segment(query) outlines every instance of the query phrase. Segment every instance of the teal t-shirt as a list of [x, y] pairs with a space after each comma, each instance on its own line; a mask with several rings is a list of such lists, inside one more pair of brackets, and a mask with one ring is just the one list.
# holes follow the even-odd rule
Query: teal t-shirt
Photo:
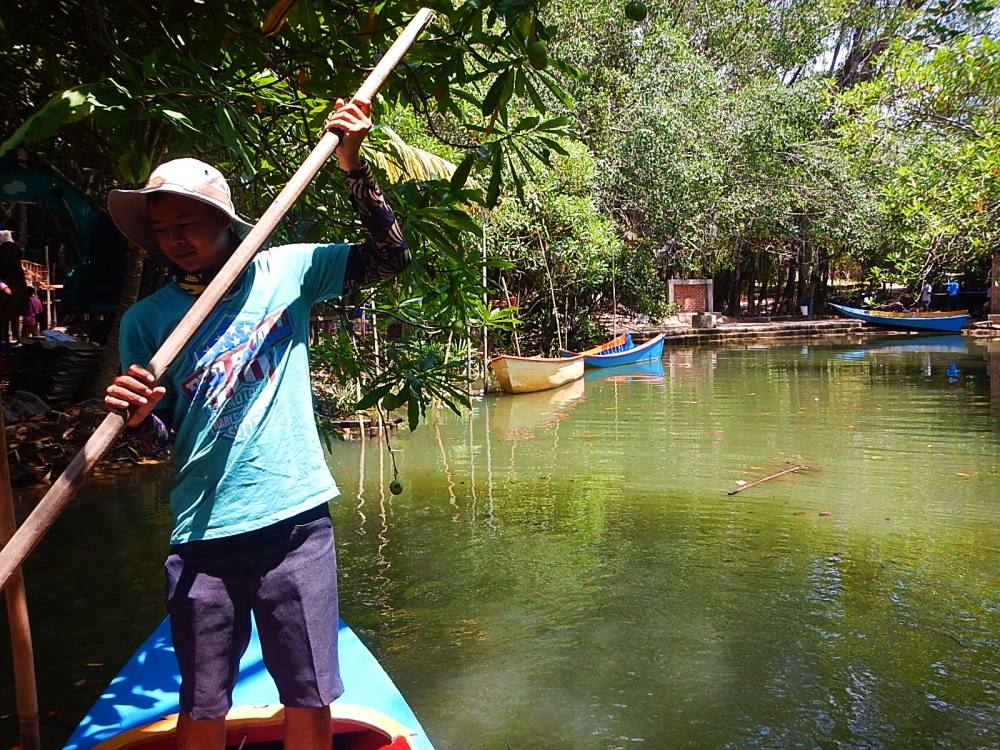
[[[263, 528], [321, 504], [340, 494], [328, 470], [314, 420], [307, 347], [311, 306], [316, 302], [341, 295], [349, 244], [275, 246], [258, 254], [242, 277], [175, 360], [160, 383], [168, 389], [156, 411], [168, 413], [175, 436], [176, 483], [169, 497], [175, 522], [170, 544], [229, 536]], [[122, 319], [119, 344], [123, 371], [133, 363], [145, 365], [197, 298], [171, 283], [131, 307]]]

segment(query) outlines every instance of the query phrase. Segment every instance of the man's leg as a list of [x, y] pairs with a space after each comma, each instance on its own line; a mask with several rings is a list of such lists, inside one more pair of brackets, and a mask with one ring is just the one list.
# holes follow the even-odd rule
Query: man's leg
[[178, 720], [177, 737], [177, 750], [222, 750], [225, 746], [225, 717], [201, 720], [193, 719], [186, 713], [181, 713]]
[[263, 576], [253, 604], [265, 665], [276, 683], [280, 699], [286, 710], [286, 748], [293, 750], [316, 750], [330, 748], [329, 704], [343, 692], [339, 671], [337, 648], [338, 610], [336, 580], [336, 566], [331, 522], [327, 510], [325, 506], [316, 510], [320, 517], [314, 519], [310, 512], [302, 522], [274, 528], [275, 538], [269, 548], [275, 555]]
[[324, 706], [320, 708], [297, 708], [285, 707], [284, 744], [284, 750], [330, 750], [331, 744], [331, 717], [329, 707]]
[[230, 551], [221, 540], [180, 545], [187, 549], [174, 548], [165, 565], [167, 584], [167, 607], [171, 620], [171, 633], [181, 675], [180, 696], [180, 714], [177, 737], [179, 750], [222, 750], [225, 745], [225, 716], [231, 704], [231, 695], [238, 671], [238, 663], [249, 642], [250, 630], [249, 596], [240, 593], [243, 562], [228, 555]]

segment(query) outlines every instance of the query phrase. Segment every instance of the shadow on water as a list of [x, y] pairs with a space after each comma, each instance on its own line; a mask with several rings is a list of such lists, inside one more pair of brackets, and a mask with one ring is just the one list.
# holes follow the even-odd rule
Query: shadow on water
[[[406, 489], [398, 498], [387, 492], [393, 466], [383, 441], [338, 444], [329, 462], [344, 495], [334, 507], [343, 615], [374, 649], [439, 747], [525, 748], [718, 747], [1000, 747], [1000, 555], [996, 488], [1000, 482], [1000, 351], [977, 343], [895, 340], [674, 350], [649, 368], [587, 373], [586, 380], [547, 393], [479, 400], [466, 420], [441, 410], [414, 433], [403, 432], [391, 441]], [[91, 659], [118, 665], [159, 620], [162, 604], [159, 541], [167, 538], [161, 487], [142, 483], [92, 492], [26, 572], [44, 677], [43, 705], [67, 707], [63, 723], [72, 724], [105, 683], [85, 665]], [[725, 492], [784, 467], [788, 461], [811, 467], [729, 498]]]

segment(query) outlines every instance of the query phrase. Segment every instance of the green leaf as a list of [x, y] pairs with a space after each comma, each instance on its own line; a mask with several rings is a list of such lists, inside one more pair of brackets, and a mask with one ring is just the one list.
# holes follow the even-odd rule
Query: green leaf
[[420, 405], [418, 399], [411, 395], [408, 402], [408, 425], [411, 432], [415, 430], [419, 424], [420, 414]]
[[188, 117], [182, 113], [175, 110], [167, 109], [160, 109], [160, 113], [170, 120], [196, 133], [200, 132], [194, 125]]
[[382, 400], [382, 407], [388, 411], [394, 410], [400, 406], [407, 400], [408, 396], [406, 387], [402, 387], [399, 391], [394, 394], [391, 393], [385, 396]]
[[527, 117], [523, 117], [516, 125], [513, 132], [521, 132], [535, 128], [539, 124], [540, 118], [537, 116], [529, 116]]
[[[511, 76], [511, 70], [507, 69], [496, 78], [482, 101], [481, 112], [484, 117], [488, 117], [497, 109]], [[506, 97], [509, 99], [509, 92]]]
[[503, 149], [499, 148], [495, 148], [492, 164], [492, 171], [486, 199], [487, 205], [489, 208], [495, 207], [499, 198], [502, 179]]
[[81, 89], [68, 89], [57, 94], [27, 119], [0, 147], [0, 156], [27, 142], [44, 140], [53, 136], [62, 125], [78, 120], [90, 114], [97, 102], [90, 94]]
[[387, 384], [377, 387], [363, 396], [356, 404], [355, 409], [359, 411], [367, 409], [373, 406], [389, 392], [391, 388], [391, 384]]
[[452, 176], [450, 182], [450, 186], [452, 190], [457, 191], [462, 189], [467, 181], [473, 165], [476, 159], [476, 150], [470, 150], [459, 164]]
[[573, 98], [564, 90], [560, 86], [552, 77], [540, 71], [536, 71], [538, 76], [552, 93], [559, 99], [562, 104], [568, 108], [573, 108], [574, 104]]

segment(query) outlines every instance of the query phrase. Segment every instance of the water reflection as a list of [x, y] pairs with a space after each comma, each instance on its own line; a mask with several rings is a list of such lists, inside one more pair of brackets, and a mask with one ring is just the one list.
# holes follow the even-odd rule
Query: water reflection
[[568, 415], [570, 408], [585, 396], [585, 384], [583, 380], [577, 380], [559, 388], [540, 392], [513, 395], [505, 394], [496, 394], [487, 398], [483, 405], [483, 413], [489, 413], [493, 428], [500, 434], [512, 439], [528, 438], [539, 428], [551, 428]]
[[643, 362], [612, 367], [590, 369], [585, 372], [584, 381], [590, 382], [600, 380], [623, 384], [641, 383], [662, 385], [664, 381], [664, 371], [663, 360], [657, 359]]
[[990, 388], [992, 411], [994, 416], [1000, 417], [1000, 340], [992, 340], [988, 342], [988, 355]]

